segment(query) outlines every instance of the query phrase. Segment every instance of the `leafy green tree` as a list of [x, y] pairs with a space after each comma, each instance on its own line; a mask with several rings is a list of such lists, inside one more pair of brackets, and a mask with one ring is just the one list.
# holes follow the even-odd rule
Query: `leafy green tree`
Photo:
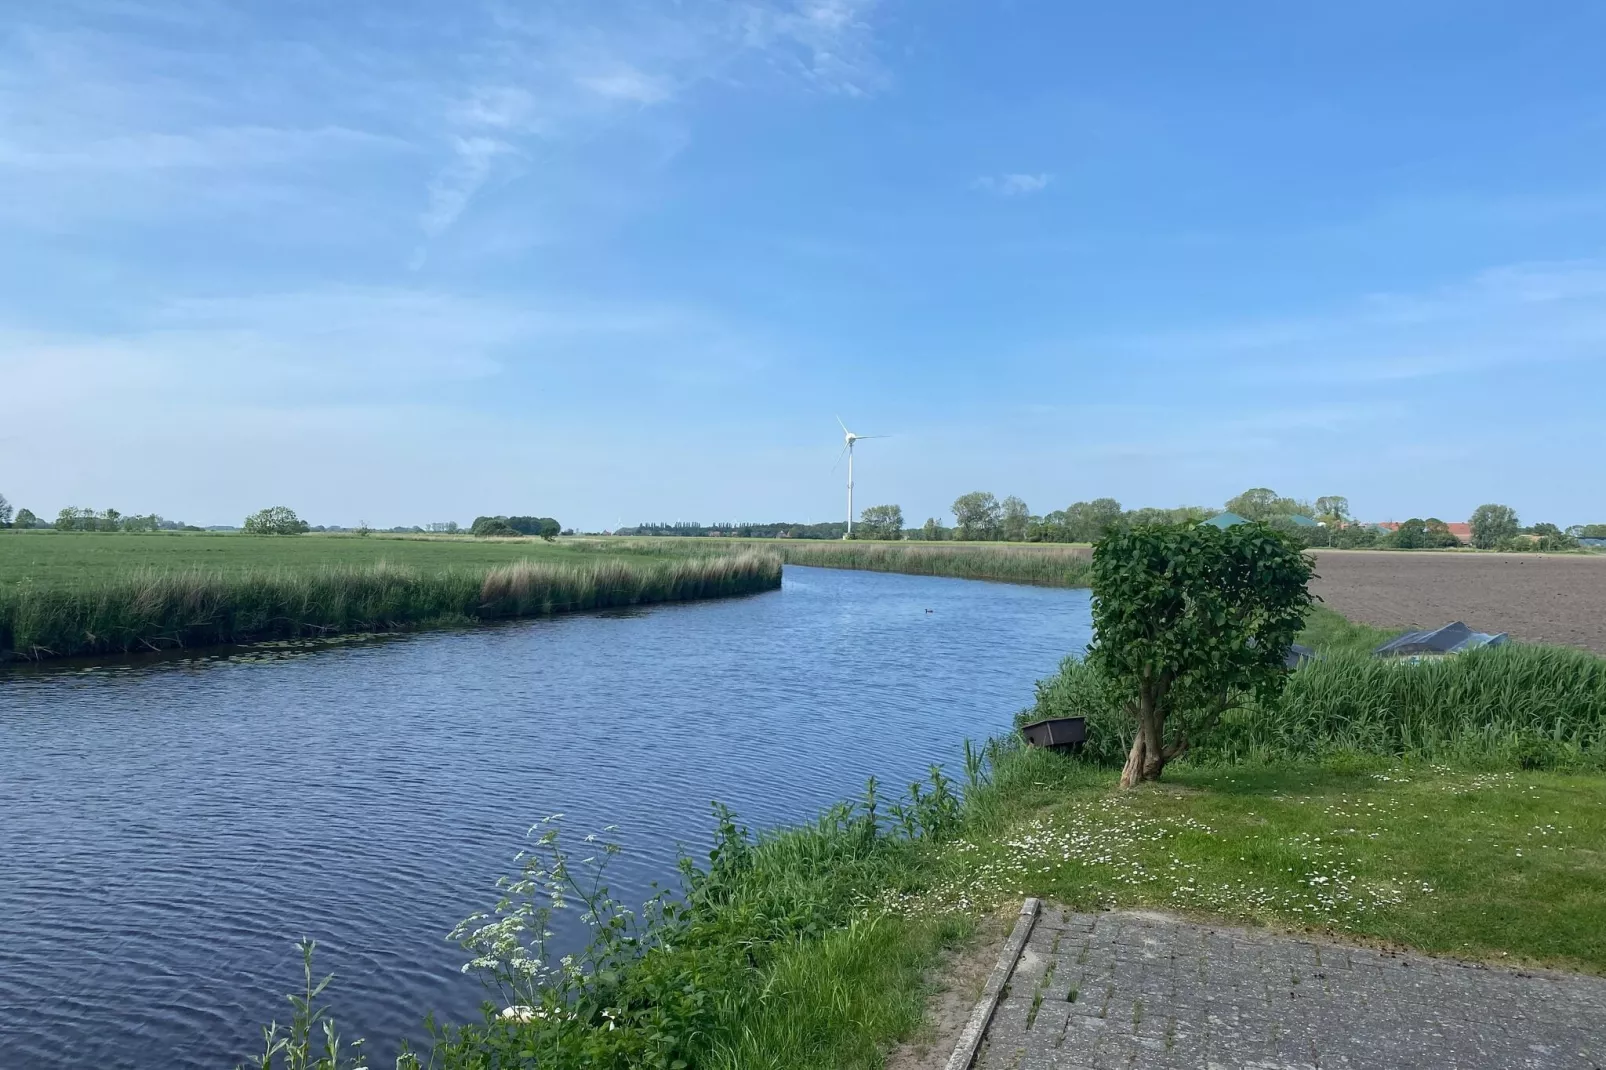
[[1421, 549], [1452, 548], [1460, 545], [1459, 539], [1449, 531], [1448, 524], [1437, 518], [1413, 518], [1400, 524], [1398, 528], [1384, 540], [1384, 545], [1398, 549]]
[[500, 516], [480, 516], [475, 519], [470, 529], [471, 534], [478, 537], [514, 537], [525, 534], [510, 526], [508, 517]]
[[291, 508], [283, 506], [276, 506], [261, 510], [247, 517], [242, 527], [246, 533], [270, 535], [297, 535], [306, 533], [309, 529], [309, 525], [298, 517]]
[[1588, 524], [1586, 525], [1575, 525], [1567, 529], [1567, 533], [1577, 538], [1606, 538], [1606, 524]]
[[1277, 514], [1279, 510], [1279, 503], [1283, 501], [1272, 489], [1261, 487], [1248, 490], [1227, 501], [1225, 505], [1226, 510], [1250, 520], [1261, 520]]
[[533, 516], [492, 517], [518, 534], [540, 537], [551, 542], [561, 531], [561, 525], [554, 518]]
[[1296, 515], [1313, 516], [1317, 511], [1316, 507], [1304, 501], [1278, 496], [1271, 488], [1251, 488], [1225, 503], [1226, 510], [1250, 520], [1269, 520], [1273, 518]]
[[0, 527], [7, 527], [11, 525], [13, 514], [13, 508], [3, 494], [0, 494]]
[[1435, 517], [1426, 518], [1424, 523], [1428, 536], [1428, 545], [1432, 548], [1452, 548], [1460, 545], [1460, 541], [1450, 530], [1447, 523]]
[[1541, 522], [1529, 526], [1526, 530], [1527, 534], [1545, 537], [1561, 536], [1564, 534], [1558, 526], [1552, 523]]
[[862, 533], [862, 537], [870, 539], [887, 540], [902, 539], [904, 521], [901, 507], [895, 504], [871, 506], [862, 511], [856, 535]]
[[949, 531], [936, 517], [928, 517], [921, 529], [923, 541], [946, 541], [949, 536]]
[[1332, 532], [1329, 544], [1335, 547], [1349, 549], [1376, 547], [1379, 541], [1379, 533], [1374, 526], [1351, 523]]
[[[1092, 566], [1094, 640], [1088, 651], [1089, 662], [1104, 675], [1137, 725], [1121, 783], [1124, 788], [1159, 777], [1166, 763], [1187, 751], [1189, 729], [1202, 730], [1246, 692], [1268, 696], [1278, 691], [1285, 676], [1284, 658], [1313, 600], [1308, 590], [1313, 563], [1289, 540], [1261, 524], [1250, 523], [1223, 529], [1197, 524], [1144, 526], [1110, 533], [1094, 547]], [[1179, 730], [1168, 740], [1168, 721]]]
[[1002, 538], [1008, 541], [1024, 541], [1031, 518], [1027, 504], [1020, 497], [1011, 495], [1005, 498], [1001, 504], [1000, 534]]
[[1095, 500], [1074, 503], [1065, 510], [1065, 525], [1071, 542], [1095, 542], [1122, 526], [1124, 518], [1121, 504], [1113, 498], [1100, 498]]
[[1000, 527], [1002, 507], [993, 494], [989, 492], [976, 491], [962, 495], [953, 503], [952, 510], [958, 526], [954, 537], [961, 540], [986, 540], [996, 538]]
[[1430, 535], [1425, 521], [1420, 518], [1412, 518], [1400, 524], [1386, 541], [1390, 547], [1398, 549], [1418, 549], [1430, 547]]
[[1473, 545], [1480, 549], [1493, 549], [1506, 539], [1520, 533], [1520, 526], [1516, 512], [1509, 506], [1491, 503], [1478, 506], [1469, 520]]
[[24, 508], [18, 511], [13, 522], [14, 526], [19, 529], [31, 529], [44, 526], [37, 516], [30, 509]]
[[1350, 505], [1346, 496], [1322, 496], [1317, 498], [1314, 504], [1315, 518], [1322, 521], [1335, 528], [1347, 525], [1351, 520]]

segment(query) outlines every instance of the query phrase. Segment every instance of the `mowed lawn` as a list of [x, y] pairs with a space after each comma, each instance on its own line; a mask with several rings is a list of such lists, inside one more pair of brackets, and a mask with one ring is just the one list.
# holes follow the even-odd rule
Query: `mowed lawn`
[[143, 569], [178, 571], [193, 569], [229, 573], [266, 569], [312, 569], [329, 565], [361, 565], [384, 561], [429, 571], [454, 567], [482, 567], [520, 560], [595, 562], [600, 555], [537, 539], [483, 540], [466, 537], [424, 538], [388, 535], [310, 534], [298, 536], [260, 536], [237, 533], [100, 533], [37, 531], [0, 531], [0, 588], [26, 581], [42, 586], [72, 587]]
[[1011, 776], [1011, 816], [1000, 831], [954, 846], [950, 879], [938, 898], [993, 904], [1035, 894], [1081, 909], [1144, 907], [1274, 926], [1349, 934], [1464, 958], [1542, 963], [1606, 974], [1606, 777], [1511, 770], [1481, 772], [1399, 763], [1349, 771], [1318, 767], [1168, 767], [1160, 784], [1129, 792], [1114, 789], [1114, 772], [1030, 751]]

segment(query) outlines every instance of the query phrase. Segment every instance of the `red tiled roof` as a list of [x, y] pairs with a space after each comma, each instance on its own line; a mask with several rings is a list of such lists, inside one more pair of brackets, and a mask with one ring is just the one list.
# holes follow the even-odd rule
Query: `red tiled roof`
[[[1462, 542], [1471, 542], [1472, 532], [1469, 523], [1464, 522], [1446, 523], [1446, 528]], [[1377, 527], [1390, 532], [1397, 530], [1400, 526], [1400, 522], [1388, 521], [1377, 523]]]

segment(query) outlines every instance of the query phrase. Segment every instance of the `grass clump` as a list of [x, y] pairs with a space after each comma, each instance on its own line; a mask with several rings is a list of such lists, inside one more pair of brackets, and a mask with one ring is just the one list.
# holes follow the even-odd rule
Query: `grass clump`
[[658, 562], [618, 559], [520, 560], [496, 566], [426, 570], [389, 563], [233, 571], [137, 569], [66, 587], [21, 582], [0, 589], [0, 654], [31, 659], [150, 651], [357, 632], [387, 631], [440, 623], [485, 621], [579, 610], [744, 594], [779, 587], [781, 564], [774, 556], [749, 553]]

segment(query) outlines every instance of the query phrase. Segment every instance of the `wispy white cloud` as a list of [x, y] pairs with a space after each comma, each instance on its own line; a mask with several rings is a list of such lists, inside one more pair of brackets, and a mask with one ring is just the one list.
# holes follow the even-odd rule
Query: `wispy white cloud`
[[[385, 4], [371, 11], [372, 43], [353, 44], [339, 24], [269, 19], [223, 5], [103, 4], [40, 9], [0, 42], [0, 214], [26, 225], [58, 230], [92, 226], [119, 213], [146, 222], [159, 214], [188, 215], [231, 198], [245, 205], [339, 203], [337, 214], [395, 217], [400, 190], [410, 188], [415, 235], [436, 242], [499, 180], [530, 176], [537, 182], [617, 141], [617, 154], [637, 154], [643, 175], [663, 165], [665, 145], [684, 144], [684, 134], [640, 137], [636, 128], [690, 124], [691, 90], [701, 86], [864, 96], [886, 83], [875, 49], [874, 0], [571, 0], [523, 7], [488, 1], [458, 8], [450, 35]], [[139, 175], [139, 181], [108, 192], [91, 178], [96, 172]], [[537, 200], [551, 217], [570, 218], [545, 189]], [[185, 175], [204, 168], [213, 174], [204, 190], [196, 191]]]
[[490, 175], [497, 158], [515, 152], [508, 142], [484, 136], [455, 138], [455, 157], [449, 165], [431, 179], [428, 186], [429, 204], [420, 221], [425, 235], [434, 236], [443, 232], [452, 225]]
[[[876, 56], [872, 17], [877, 0], [691, 0], [671, 6], [640, 0], [608, 0], [602, 3], [561, 2], [532, 10], [501, 10], [487, 39], [474, 43], [473, 81], [447, 93], [456, 97], [445, 109], [453, 157], [430, 182], [430, 206], [420, 220], [427, 235], [439, 236], [460, 216], [495, 169], [497, 156], [514, 159], [527, 142], [548, 147], [593, 139], [629, 118], [678, 105], [693, 88], [704, 85], [778, 86], [848, 96], [866, 96], [885, 85], [886, 76]], [[515, 151], [488, 155], [479, 148], [488, 134], [503, 140]]]
[[585, 88], [604, 98], [646, 105], [661, 103], [669, 99], [673, 91], [670, 85], [664, 81], [627, 66], [606, 72], [579, 76], [576, 81]]
[[1046, 173], [1006, 173], [979, 177], [971, 183], [973, 189], [1005, 197], [1012, 197], [1028, 195], [1040, 192], [1047, 188], [1053, 177]]

